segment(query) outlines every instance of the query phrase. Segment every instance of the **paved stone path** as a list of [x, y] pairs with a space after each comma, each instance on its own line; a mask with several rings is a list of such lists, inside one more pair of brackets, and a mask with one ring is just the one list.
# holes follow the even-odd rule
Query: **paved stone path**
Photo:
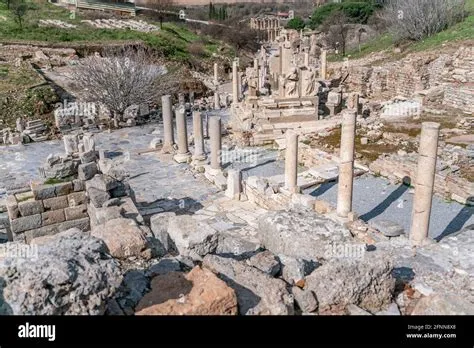
[[[365, 221], [378, 220], [389, 220], [397, 223], [405, 228], [405, 233], [408, 233], [410, 229], [412, 208], [413, 190], [405, 185], [396, 186], [391, 184], [386, 179], [365, 175], [354, 180], [353, 210], [359, 214], [361, 219]], [[433, 200], [430, 224], [430, 236], [433, 238], [442, 238], [455, 232], [460, 230], [464, 227], [474, 223], [474, 207], [467, 207], [455, 202], [448, 202], [437, 196], [434, 196]], [[326, 200], [335, 205], [337, 201], [337, 182], [331, 182], [322, 185], [316, 189], [309, 189], [305, 192], [321, 199]]]

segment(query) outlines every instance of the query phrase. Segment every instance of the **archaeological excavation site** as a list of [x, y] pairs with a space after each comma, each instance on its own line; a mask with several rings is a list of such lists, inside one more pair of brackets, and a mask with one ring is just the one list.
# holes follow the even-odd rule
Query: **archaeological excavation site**
[[[432, 0], [460, 10], [463, 16], [449, 12], [444, 26], [427, 28], [422, 37], [407, 35], [410, 23], [390, 32], [397, 23], [389, 16], [413, 0], [279, 3], [258, 5], [212, 4], [187, 5], [145, 1], [141, 3], [85, 1], [34, 2], [25, 18], [18, 16], [18, 7], [31, 3], [27, 0], [0, 3], [0, 144], [0, 315], [187, 316], [305, 316], [317, 319], [323, 316], [474, 316], [474, 2]], [[369, 19], [354, 19], [343, 11], [355, 4], [374, 7]], [[332, 9], [332, 17], [321, 19], [325, 7]], [[238, 11], [247, 5], [250, 15]], [[407, 8], [400, 21], [411, 16]]]

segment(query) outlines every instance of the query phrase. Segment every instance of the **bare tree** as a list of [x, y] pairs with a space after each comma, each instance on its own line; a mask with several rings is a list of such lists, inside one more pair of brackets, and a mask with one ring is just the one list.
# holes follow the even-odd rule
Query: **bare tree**
[[382, 13], [382, 17], [390, 28], [390, 32], [398, 39], [406, 39], [419, 41], [443, 30], [462, 19], [464, 15], [465, 0], [388, 0]]
[[8, 2], [8, 7], [14, 18], [15, 21], [19, 26], [22, 30], [24, 18], [30, 8], [30, 3], [29, 3], [24, 0], [14, 0]]
[[144, 6], [148, 8], [153, 10], [154, 14], [154, 17], [158, 18], [160, 23], [160, 29], [162, 29], [164, 18], [174, 9], [173, 4], [173, 0], [147, 0], [144, 2]]
[[326, 34], [326, 39], [328, 43], [333, 49], [337, 50], [341, 49], [342, 55], [345, 55], [347, 38], [350, 26], [350, 22], [348, 17], [341, 11], [335, 11], [324, 21], [322, 25], [322, 29]]
[[167, 80], [165, 67], [153, 64], [150, 58], [150, 53], [143, 49], [126, 48], [119, 51], [108, 51], [104, 53], [104, 57], [96, 56], [91, 56], [81, 61], [74, 71], [73, 76], [78, 86], [83, 89], [83, 93], [90, 101], [101, 103], [111, 111], [116, 127], [123, 117], [125, 111], [129, 106], [156, 102], [159, 96], [165, 93], [167, 84], [163, 80]]

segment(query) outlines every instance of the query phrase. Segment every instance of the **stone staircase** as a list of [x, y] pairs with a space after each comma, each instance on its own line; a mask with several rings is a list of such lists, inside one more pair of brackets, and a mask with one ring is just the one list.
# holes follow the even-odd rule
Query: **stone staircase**
[[27, 121], [27, 124], [23, 134], [27, 134], [34, 142], [38, 142], [47, 140], [48, 136], [48, 128], [42, 120], [39, 119], [35, 120]]

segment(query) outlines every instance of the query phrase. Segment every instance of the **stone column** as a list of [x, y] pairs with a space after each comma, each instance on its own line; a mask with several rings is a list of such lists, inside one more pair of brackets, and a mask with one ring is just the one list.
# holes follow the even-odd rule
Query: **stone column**
[[321, 69], [320, 73], [321, 75], [321, 79], [326, 80], [327, 76], [327, 51], [325, 50], [324, 49], [321, 53], [320, 61]]
[[415, 188], [413, 202], [412, 223], [410, 237], [413, 246], [417, 246], [422, 245], [423, 241], [428, 237], [431, 208], [436, 166], [438, 143], [440, 124], [433, 122], [423, 122], [422, 127], [419, 149], [419, 155], [415, 180], [414, 184]]
[[174, 139], [173, 120], [173, 116], [171, 99], [171, 95], [163, 95], [162, 98], [162, 113], [163, 117], [164, 137], [162, 151], [165, 153], [169, 153], [173, 152]]
[[338, 186], [337, 209], [337, 215], [341, 217], [347, 217], [352, 210], [353, 178], [354, 155], [355, 147], [356, 114], [356, 112], [351, 110], [344, 110], [343, 114], [340, 151], [339, 175]]
[[221, 170], [221, 150], [222, 146], [221, 141], [221, 121], [220, 117], [211, 117], [209, 121], [210, 142], [211, 144], [211, 168], [214, 170]]
[[193, 130], [194, 146], [194, 150], [193, 161], [197, 162], [206, 160], [206, 157], [204, 147], [203, 127], [202, 116], [201, 112], [195, 111], [193, 113]]
[[185, 103], [185, 95], [183, 93], [179, 93], [178, 96], [178, 101], [179, 105], [184, 105]]
[[305, 67], [309, 67], [309, 53], [305, 52], [304, 55], [304, 63]]
[[291, 130], [287, 130], [286, 135], [286, 141], [285, 164], [285, 189], [292, 193], [298, 192], [297, 180], [298, 158], [298, 136], [295, 132]]
[[216, 91], [214, 93], [214, 107], [217, 111], [218, 110], [221, 108], [220, 103], [220, 99], [219, 94], [216, 89]]
[[239, 83], [237, 62], [235, 61], [233, 61], [232, 70], [232, 89], [233, 103], [235, 106], [238, 102], [239, 91], [239, 87], [238, 83]]
[[178, 153], [174, 157], [175, 161], [179, 163], [184, 163], [188, 161], [191, 156], [189, 152], [188, 146], [187, 127], [186, 116], [184, 106], [181, 105], [175, 110], [176, 124], [178, 140]]
[[236, 169], [232, 169], [227, 171], [227, 188], [225, 192], [225, 195], [230, 198], [233, 199], [239, 200], [240, 199], [241, 187], [241, 174], [240, 170]]
[[214, 63], [214, 82], [217, 86], [218, 82], [218, 64], [216, 63]]
[[359, 94], [356, 92], [354, 92], [349, 95], [347, 105], [349, 110], [350, 109], [356, 111], [357, 115], [358, 114], [359, 108]]
[[238, 100], [242, 99], [243, 98], [242, 91], [242, 78], [243, 74], [244, 73], [240, 72], [238, 74]]

